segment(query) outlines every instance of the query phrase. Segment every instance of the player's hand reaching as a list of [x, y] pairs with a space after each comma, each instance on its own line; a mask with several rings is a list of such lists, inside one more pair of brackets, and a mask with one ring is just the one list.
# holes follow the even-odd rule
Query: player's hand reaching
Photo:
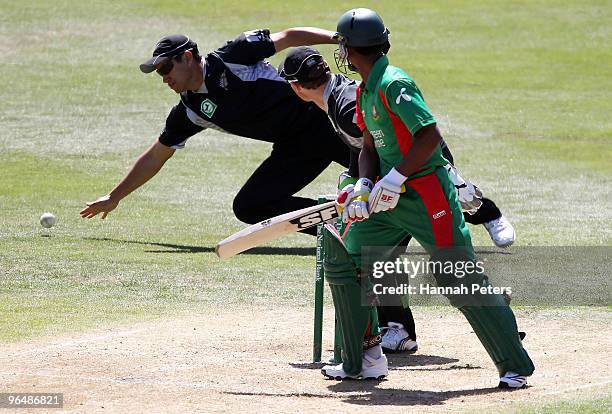
[[401, 174], [394, 168], [377, 183], [372, 190], [370, 198], [369, 213], [375, 213], [390, 210], [396, 207], [401, 193], [405, 191], [404, 182], [407, 178]]
[[482, 204], [482, 192], [478, 187], [469, 181], [462, 178], [457, 169], [449, 163], [444, 167], [446, 168], [458, 194], [458, 199], [463, 211], [464, 211], [471, 215], [476, 213]]
[[90, 218], [94, 217], [100, 213], [102, 213], [102, 219], [105, 219], [108, 214], [117, 207], [118, 201], [112, 200], [108, 194], [99, 198], [92, 202], [86, 202], [87, 207], [80, 211], [81, 218]]
[[351, 220], [360, 221], [369, 218], [368, 203], [368, 199], [373, 185], [372, 181], [367, 178], [360, 178], [355, 185], [351, 184], [344, 187], [338, 195], [336, 201], [342, 212], [342, 218], [345, 223]]

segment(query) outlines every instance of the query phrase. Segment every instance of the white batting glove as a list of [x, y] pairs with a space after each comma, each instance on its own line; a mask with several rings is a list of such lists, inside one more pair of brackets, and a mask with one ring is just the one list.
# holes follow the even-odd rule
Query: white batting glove
[[368, 199], [373, 185], [372, 181], [367, 178], [360, 178], [355, 185], [350, 184], [344, 187], [337, 197], [336, 202], [342, 211], [342, 218], [345, 223], [351, 220], [360, 221], [369, 218], [368, 203]]
[[464, 211], [471, 215], [475, 214], [482, 204], [482, 192], [478, 187], [469, 181], [462, 178], [457, 169], [449, 163], [444, 167], [446, 168], [458, 194], [458, 199], [463, 211]]
[[401, 193], [405, 191], [403, 184], [407, 177], [398, 172], [394, 167], [381, 180], [377, 182], [371, 192], [369, 209], [370, 213], [374, 213], [391, 210], [397, 206], [399, 199]]

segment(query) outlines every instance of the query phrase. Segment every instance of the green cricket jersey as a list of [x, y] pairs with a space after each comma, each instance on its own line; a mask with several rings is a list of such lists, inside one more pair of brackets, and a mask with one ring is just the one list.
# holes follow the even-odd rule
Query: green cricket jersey
[[[381, 177], [387, 174], [391, 169], [399, 164], [411, 148], [415, 135], [423, 127], [437, 122], [429, 110], [420, 91], [412, 78], [399, 68], [389, 65], [388, 57], [382, 56], [375, 63], [364, 86], [363, 82], [358, 90], [357, 123], [362, 130], [367, 128], [373, 137], [375, 146], [380, 159]], [[444, 166], [449, 162], [443, 158], [439, 145], [428, 161], [414, 174], [408, 178], [414, 178], [431, 173], [438, 166]]]

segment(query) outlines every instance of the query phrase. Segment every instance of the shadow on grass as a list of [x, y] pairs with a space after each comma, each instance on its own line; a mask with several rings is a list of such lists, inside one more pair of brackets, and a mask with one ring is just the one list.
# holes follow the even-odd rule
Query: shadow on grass
[[[135, 244], [149, 246], [163, 247], [165, 249], [156, 249], [154, 250], [148, 249], [144, 251], [148, 253], [214, 253], [215, 247], [181, 245], [177, 244], [150, 242], [131, 240], [123, 240], [107, 238], [94, 238], [88, 237], [84, 240], [120, 243]], [[284, 255], [307, 256], [313, 256], [317, 253], [315, 248], [299, 247], [257, 247], [241, 253], [241, 255]]]

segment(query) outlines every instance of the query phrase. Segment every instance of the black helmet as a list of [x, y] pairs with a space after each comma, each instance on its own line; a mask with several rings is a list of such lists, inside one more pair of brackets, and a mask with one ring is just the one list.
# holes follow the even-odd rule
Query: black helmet
[[375, 11], [365, 8], [357, 8], [348, 11], [341, 16], [337, 25], [337, 30], [334, 37], [338, 40], [339, 47], [335, 54], [335, 60], [339, 70], [344, 73], [351, 71], [355, 72], [356, 68], [348, 61], [348, 54], [347, 47], [369, 47], [382, 46], [382, 53], [386, 54], [390, 47], [388, 39], [390, 32], [385, 26], [381, 17]]
[[382, 45], [388, 41], [389, 30], [385, 26], [381, 17], [375, 11], [365, 8], [357, 8], [348, 11], [341, 16], [338, 22], [336, 35], [339, 41], [343, 41], [347, 47], [364, 47]]

